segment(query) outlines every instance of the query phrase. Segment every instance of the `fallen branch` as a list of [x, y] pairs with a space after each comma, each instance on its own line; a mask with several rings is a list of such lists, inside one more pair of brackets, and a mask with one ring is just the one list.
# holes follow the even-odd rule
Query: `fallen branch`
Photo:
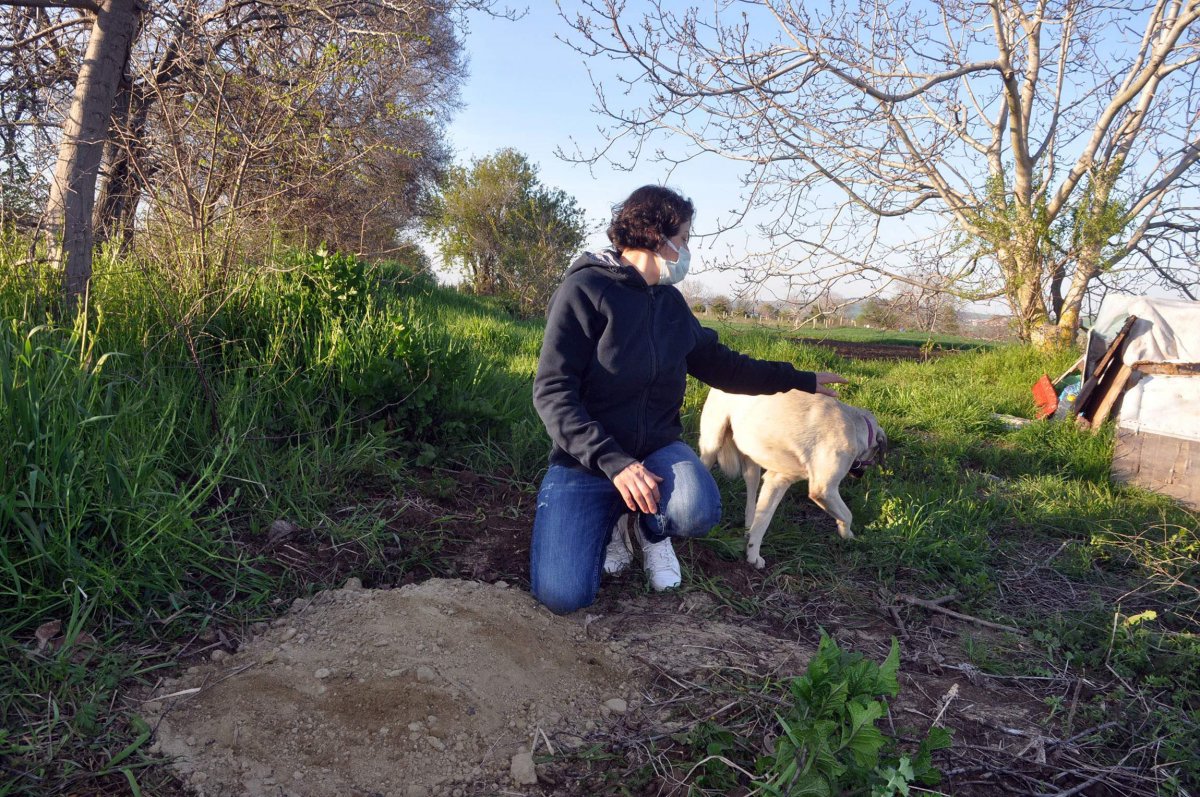
[[968, 622], [986, 627], [1018, 634], [1023, 633], [1020, 629], [1010, 626], [994, 623], [946, 608], [937, 602], [918, 598], [902, 593], [896, 593], [895, 598], [903, 602]]

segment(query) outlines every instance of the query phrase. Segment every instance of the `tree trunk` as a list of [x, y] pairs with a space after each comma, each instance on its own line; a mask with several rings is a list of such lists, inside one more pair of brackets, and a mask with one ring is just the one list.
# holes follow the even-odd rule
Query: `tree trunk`
[[1041, 345], [1040, 331], [1050, 320], [1042, 290], [1042, 281], [1044, 265], [1041, 255], [1039, 241], [1032, 214], [1028, 208], [1019, 207], [1016, 222], [1013, 227], [1013, 239], [1000, 247], [1010, 246], [1009, 263], [1002, 265], [1008, 287], [1009, 300], [1018, 322], [1018, 334], [1021, 340]]
[[1064, 347], [1074, 344], [1081, 321], [1081, 313], [1082, 301], [1092, 281], [1100, 272], [1099, 261], [1102, 253], [1099, 245], [1091, 244], [1084, 247], [1078, 256], [1076, 266], [1071, 285], [1063, 301], [1063, 308], [1053, 332], [1057, 346]]
[[58, 159], [47, 205], [47, 228], [51, 261], [64, 272], [64, 294], [68, 311], [74, 310], [87, 289], [91, 274], [93, 242], [92, 215], [98, 171], [109, 129], [115, 95], [123, 73], [140, 11], [139, 0], [104, 0], [97, 14], [77, 80], [70, 108], [64, 121]]
[[114, 239], [119, 240], [121, 251], [126, 251], [131, 243], [136, 209], [141, 196], [148, 166], [145, 157], [144, 139], [150, 106], [143, 87], [123, 85], [117, 99], [112, 136], [107, 144], [106, 168], [103, 183], [96, 204], [94, 219], [96, 243], [101, 244]]

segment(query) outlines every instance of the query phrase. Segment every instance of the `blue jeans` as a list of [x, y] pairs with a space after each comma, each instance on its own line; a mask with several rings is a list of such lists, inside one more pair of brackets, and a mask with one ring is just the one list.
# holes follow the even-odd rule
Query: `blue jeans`
[[[531, 545], [531, 590], [535, 598], [557, 614], [564, 614], [592, 604], [598, 593], [605, 551], [613, 527], [620, 515], [629, 511], [614, 484], [607, 478], [562, 465], [551, 465], [540, 487]], [[697, 537], [705, 535], [721, 520], [720, 496], [715, 480], [688, 445], [677, 441], [652, 453], [642, 461], [647, 469], [662, 478], [657, 514], [638, 516], [644, 538], [656, 543], [668, 537]]]

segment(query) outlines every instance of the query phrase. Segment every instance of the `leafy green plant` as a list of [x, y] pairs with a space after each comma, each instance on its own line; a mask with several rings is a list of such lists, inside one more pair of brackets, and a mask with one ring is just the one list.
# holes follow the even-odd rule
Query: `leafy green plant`
[[887, 709], [883, 698], [898, 695], [899, 647], [895, 640], [882, 666], [857, 654], [841, 650], [833, 639], [822, 633], [820, 644], [804, 675], [790, 681], [791, 706], [777, 715], [781, 733], [776, 740], [774, 753], [759, 759], [760, 786], [766, 794], [823, 797], [846, 793], [886, 797], [909, 794], [909, 783], [937, 784], [941, 774], [932, 766], [932, 752], [951, 746], [948, 732], [938, 726], [931, 729], [912, 758], [894, 755], [895, 744], [876, 725]]

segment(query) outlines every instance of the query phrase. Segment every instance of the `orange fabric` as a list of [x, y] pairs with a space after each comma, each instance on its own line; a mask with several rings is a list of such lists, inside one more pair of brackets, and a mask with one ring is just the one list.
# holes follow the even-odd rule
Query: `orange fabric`
[[1043, 375], [1032, 387], [1033, 396], [1038, 409], [1036, 416], [1039, 419], [1047, 418], [1056, 411], [1058, 403], [1056, 391], [1047, 374]]

